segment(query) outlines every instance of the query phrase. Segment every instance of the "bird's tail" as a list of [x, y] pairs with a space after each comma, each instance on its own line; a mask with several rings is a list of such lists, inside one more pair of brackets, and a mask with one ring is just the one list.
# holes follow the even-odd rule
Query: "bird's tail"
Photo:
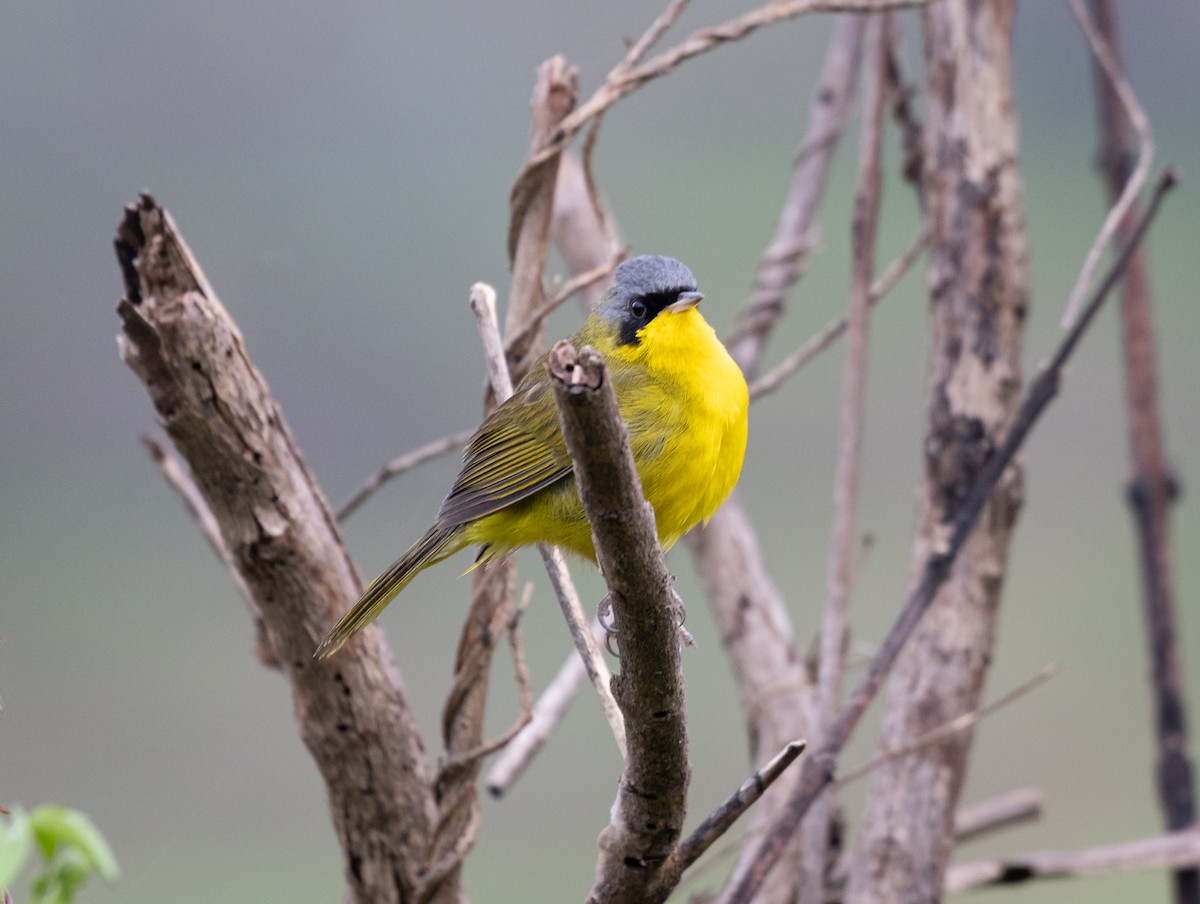
[[342, 617], [317, 648], [315, 654], [317, 659], [325, 659], [337, 651], [355, 634], [375, 619], [398, 593], [402, 591], [421, 570], [459, 550], [465, 543], [461, 527], [444, 528], [435, 526], [416, 542], [394, 563], [368, 586], [355, 606]]

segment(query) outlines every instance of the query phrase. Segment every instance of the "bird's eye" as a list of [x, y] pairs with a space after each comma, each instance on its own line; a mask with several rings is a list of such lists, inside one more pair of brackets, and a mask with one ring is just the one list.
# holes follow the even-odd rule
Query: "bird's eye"
[[638, 318], [644, 317], [647, 311], [647, 305], [642, 299], [635, 299], [630, 306], [630, 310], [633, 315]]

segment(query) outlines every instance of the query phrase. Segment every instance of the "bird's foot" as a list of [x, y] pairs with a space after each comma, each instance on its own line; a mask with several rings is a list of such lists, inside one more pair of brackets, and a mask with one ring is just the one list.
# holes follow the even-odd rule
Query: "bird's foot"
[[605, 634], [605, 646], [609, 653], [618, 658], [619, 654], [612, 644], [618, 632], [615, 621], [615, 614], [613, 610], [611, 594], [606, 594], [597, 606], [597, 620]]
[[684, 627], [687, 615], [682, 599], [672, 585], [671, 592], [675, 602], [676, 627], [681, 640], [687, 647], [694, 647], [697, 645], [695, 639], [689, 630]]

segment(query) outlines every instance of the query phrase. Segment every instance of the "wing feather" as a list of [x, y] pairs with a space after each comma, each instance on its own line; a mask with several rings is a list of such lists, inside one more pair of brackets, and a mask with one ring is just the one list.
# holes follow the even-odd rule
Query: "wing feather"
[[539, 362], [510, 398], [485, 420], [464, 453], [464, 465], [438, 514], [437, 523], [443, 527], [457, 526], [503, 509], [569, 476], [573, 467], [561, 435], [543, 364]]

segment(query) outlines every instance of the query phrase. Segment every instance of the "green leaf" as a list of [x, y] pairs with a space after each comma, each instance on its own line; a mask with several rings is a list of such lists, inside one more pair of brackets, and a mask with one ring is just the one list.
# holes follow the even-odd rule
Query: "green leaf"
[[60, 848], [69, 848], [79, 853], [87, 867], [96, 871], [106, 880], [113, 881], [119, 877], [119, 870], [114, 854], [101, 833], [87, 816], [82, 812], [57, 806], [45, 805], [35, 809], [30, 816], [33, 832], [46, 859], [50, 860]]
[[14, 806], [7, 824], [0, 833], [0, 889], [10, 886], [30, 854], [33, 841], [29, 817], [23, 808]]

